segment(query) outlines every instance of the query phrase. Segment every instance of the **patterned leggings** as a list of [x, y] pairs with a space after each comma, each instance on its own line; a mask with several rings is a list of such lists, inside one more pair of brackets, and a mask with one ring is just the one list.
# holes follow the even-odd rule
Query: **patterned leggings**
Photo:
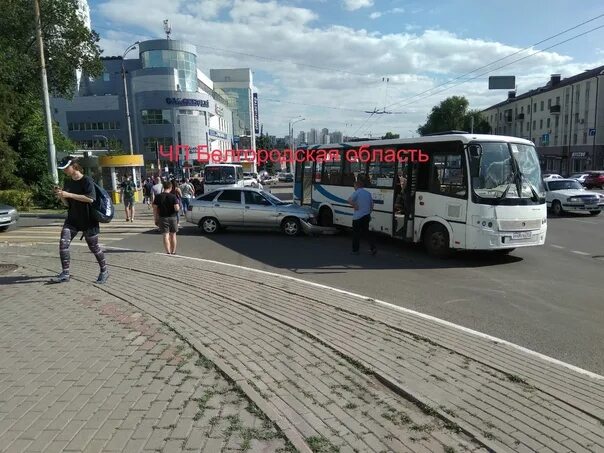
[[[72, 241], [77, 235], [78, 230], [68, 225], [64, 225], [61, 234], [59, 248], [60, 257], [63, 271], [68, 272], [70, 267], [70, 255], [69, 248]], [[98, 242], [98, 234], [91, 236], [85, 235], [85, 239], [90, 250], [96, 258], [99, 264], [101, 272], [107, 271], [107, 267], [104, 254]]]

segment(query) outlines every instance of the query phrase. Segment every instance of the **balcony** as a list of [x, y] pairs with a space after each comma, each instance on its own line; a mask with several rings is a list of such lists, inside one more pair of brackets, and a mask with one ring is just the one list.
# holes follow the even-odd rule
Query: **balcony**
[[525, 119], [525, 115], [524, 113], [520, 113], [516, 115], [516, 120], [521, 121], [523, 121]]
[[559, 115], [561, 112], [561, 106], [559, 105], [552, 105], [549, 110], [550, 110], [550, 114]]

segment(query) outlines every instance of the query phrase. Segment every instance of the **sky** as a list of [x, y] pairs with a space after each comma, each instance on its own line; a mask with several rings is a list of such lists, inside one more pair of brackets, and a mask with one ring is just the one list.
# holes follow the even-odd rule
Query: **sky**
[[[417, 127], [425, 122], [432, 108], [450, 96], [466, 96], [472, 109], [483, 109], [506, 99], [508, 90], [488, 90], [488, 76], [515, 76], [518, 95], [546, 84], [552, 74], [560, 74], [565, 78], [604, 64], [604, 4], [599, 0], [509, 0], [497, 2], [490, 0], [261, 0], [89, 0], [92, 27], [100, 36], [104, 56], [122, 55], [125, 49], [135, 41], [164, 38], [163, 21], [169, 19], [172, 29], [171, 38], [187, 41], [197, 46], [198, 68], [209, 75], [210, 68], [233, 68], [248, 67], [252, 70], [259, 101], [259, 119], [265, 133], [278, 136], [288, 136], [289, 121], [295, 120], [294, 133], [312, 128], [338, 130], [349, 136], [380, 137], [389, 131], [405, 137], [417, 136]], [[365, 113], [384, 110], [390, 114]]]

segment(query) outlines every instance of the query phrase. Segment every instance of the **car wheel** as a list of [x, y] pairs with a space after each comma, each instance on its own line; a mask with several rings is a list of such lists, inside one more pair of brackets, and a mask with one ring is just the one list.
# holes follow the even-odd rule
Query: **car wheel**
[[601, 211], [597, 210], [599, 211], [590, 211], [590, 215], [592, 216], [596, 216], [600, 214]]
[[563, 213], [562, 205], [561, 205], [560, 201], [556, 200], [554, 200], [551, 207], [552, 211], [555, 216], [561, 216]]
[[215, 233], [221, 228], [219, 223], [218, 220], [212, 217], [207, 217], [200, 220], [199, 225], [203, 232], [207, 234], [213, 234]]
[[332, 227], [333, 225], [333, 213], [330, 208], [324, 207], [320, 210], [319, 217], [320, 225], [324, 227]]
[[301, 229], [301, 225], [299, 219], [290, 217], [283, 220], [281, 227], [283, 232], [289, 236], [296, 236], [300, 233]]
[[0, 232], [4, 232], [8, 230], [9, 226], [4, 226], [0, 227]]
[[439, 224], [432, 224], [425, 230], [423, 238], [424, 246], [430, 255], [440, 257], [445, 257], [449, 255], [451, 251], [449, 244], [449, 235], [447, 229], [443, 226]]

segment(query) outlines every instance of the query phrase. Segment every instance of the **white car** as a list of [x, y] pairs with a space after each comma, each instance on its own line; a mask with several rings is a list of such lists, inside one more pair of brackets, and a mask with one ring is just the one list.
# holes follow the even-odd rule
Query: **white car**
[[585, 185], [585, 180], [589, 173], [578, 173], [570, 176], [569, 175], [569, 179], [575, 179], [581, 183], [583, 185]]
[[593, 216], [599, 215], [604, 207], [604, 195], [596, 192], [588, 191], [575, 179], [551, 179], [544, 181], [546, 192], [546, 201], [547, 205], [555, 215], [559, 216], [566, 212], [588, 212]]
[[544, 181], [555, 179], [564, 179], [561, 175], [557, 174], [543, 174], [543, 176], [542, 176]]
[[245, 173], [244, 171], [243, 175], [244, 177], [243, 182], [243, 186], [245, 187], [249, 187], [258, 189], [262, 190], [264, 188], [263, 187], [255, 173]]

